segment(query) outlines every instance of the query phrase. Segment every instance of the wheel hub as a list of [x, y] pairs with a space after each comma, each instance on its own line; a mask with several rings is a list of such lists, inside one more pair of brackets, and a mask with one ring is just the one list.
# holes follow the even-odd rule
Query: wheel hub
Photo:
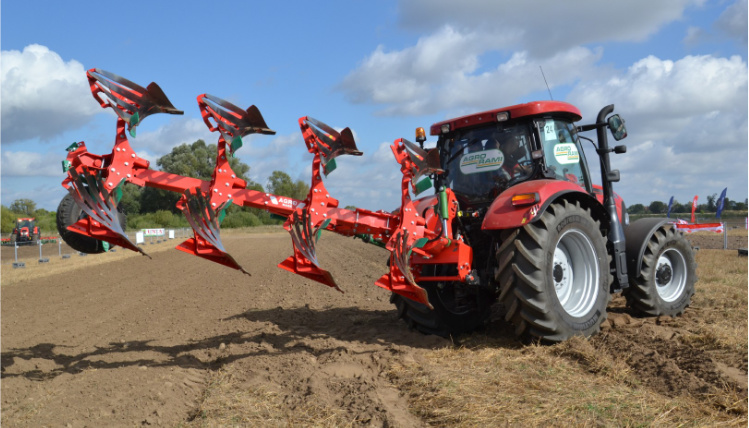
[[656, 278], [657, 284], [662, 286], [668, 284], [672, 277], [673, 273], [671, 265], [667, 263], [663, 263], [658, 266], [656, 273]]
[[552, 278], [557, 297], [562, 307], [572, 317], [582, 317], [586, 315], [596, 302], [598, 294], [598, 286], [600, 274], [598, 267], [598, 257], [591, 241], [584, 233], [578, 230], [572, 229], [567, 231], [560, 237], [555, 249], [550, 273]]
[[681, 295], [686, 287], [687, 275], [687, 267], [685, 258], [677, 248], [667, 248], [659, 257], [656, 263], [655, 268], [654, 277], [656, 285], [656, 290], [660, 298], [667, 302], [672, 302], [678, 299]]
[[557, 284], [561, 283], [564, 277], [564, 269], [561, 264], [557, 263], [555, 263], [553, 270], [553, 277], [556, 284]]

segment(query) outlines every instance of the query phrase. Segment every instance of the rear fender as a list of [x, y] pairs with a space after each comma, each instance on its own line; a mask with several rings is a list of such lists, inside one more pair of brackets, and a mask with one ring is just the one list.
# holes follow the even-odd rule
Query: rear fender
[[643, 257], [649, 239], [657, 229], [667, 222], [669, 219], [655, 218], [643, 218], [632, 223], [627, 227], [624, 228], [625, 242], [625, 247], [628, 271], [631, 278], [635, 278], [640, 271]]
[[[578, 185], [567, 181], [557, 180], [535, 180], [521, 183], [510, 188], [499, 195], [490, 206], [484, 218], [482, 225], [482, 230], [500, 230], [516, 228], [537, 220], [551, 203], [563, 196], [578, 200], [586, 206], [595, 207], [601, 207], [596, 199]], [[534, 205], [513, 206], [511, 200], [514, 195], [533, 193], [538, 194], [538, 200]]]

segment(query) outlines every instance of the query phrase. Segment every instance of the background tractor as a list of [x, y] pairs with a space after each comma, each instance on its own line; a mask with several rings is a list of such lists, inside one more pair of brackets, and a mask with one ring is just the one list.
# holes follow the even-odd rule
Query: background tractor
[[[284, 226], [292, 238], [293, 254], [278, 267], [340, 290], [334, 278], [317, 260], [316, 245], [323, 230], [356, 237], [390, 250], [385, 273], [374, 283], [390, 292], [400, 318], [423, 333], [447, 336], [473, 331], [488, 322], [492, 307], [497, 307], [521, 340], [559, 342], [576, 335], [589, 336], [599, 331], [612, 293], [623, 293], [632, 311], [646, 315], [679, 315], [689, 305], [696, 281], [694, 255], [685, 238], [662, 219], [645, 219], [629, 224], [623, 200], [612, 191], [620, 173], [610, 167], [609, 153], [626, 153], [626, 146], [608, 147], [609, 130], [617, 141], [627, 136], [624, 122], [609, 105], [600, 111], [595, 123], [577, 126], [582, 116], [577, 108], [564, 102], [539, 101], [474, 114], [433, 124], [429, 134], [438, 137], [435, 149], [424, 149], [425, 131], [418, 127], [415, 144], [401, 137], [390, 146], [401, 173], [401, 206], [393, 212], [339, 208], [339, 202], [326, 190], [322, 177], [334, 171], [339, 155], [361, 156], [349, 128], [338, 131], [309, 116], [298, 119], [307, 150], [313, 155], [310, 191], [303, 201], [253, 190], [234, 173], [228, 161], [242, 145], [242, 138], [253, 133], [272, 134], [256, 106], [243, 109], [207, 93], [196, 98], [206, 127], [219, 134], [215, 169], [209, 181], [149, 169], [149, 162], [136, 154], [127, 139], [147, 115], [158, 113], [180, 114], [155, 82], [145, 88], [109, 72], [93, 68], [87, 74], [93, 95], [103, 108], [112, 108], [118, 116], [116, 139], [110, 155], [89, 154], [83, 141], [70, 146], [63, 168], [67, 175], [62, 185], [70, 192], [58, 207], [58, 228], [64, 240], [83, 252], [98, 252], [97, 240], [143, 253], [126, 235], [118, 206], [120, 186], [127, 182], [181, 193], [177, 205], [192, 227], [194, 235], [176, 249], [248, 273], [221, 245], [220, 222], [229, 204], [259, 208], [286, 218]], [[587, 140], [595, 147], [601, 170], [601, 185], [594, 185], [580, 141]], [[580, 133], [596, 130], [597, 144]], [[431, 188], [434, 194], [412, 199]]]
[[11, 245], [22, 244], [37, 244], [40, 238], [40, 232], [36, 222], [35, 218], [18, 218], [16, 222], [10, 237]]

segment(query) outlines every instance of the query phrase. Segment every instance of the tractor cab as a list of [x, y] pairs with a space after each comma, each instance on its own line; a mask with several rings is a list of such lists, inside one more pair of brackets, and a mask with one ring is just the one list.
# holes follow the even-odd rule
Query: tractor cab
[[27, 237], [31, 234], [36, 233], [36, 229], [35, 222], [33, 218], [18, 218], [15, 226], [17, 233], [21, 236]]
[[476, 114], [434, 124], [431, 129], [431, 135], [439, 135], [438, 146], [445, 175], [445, 185], [453, 191], [463, 207], [470, 209], [489, 205], [500, 194], [512, 186], [527, 181], [537, 179], [558, 179], [575, 183], [588, 192], [592, 189], [586, 161], [577, 134], [577, 129], [573, 122], [580, 119], [580, 113], [574, 106], [559, 102], [534, 102]]

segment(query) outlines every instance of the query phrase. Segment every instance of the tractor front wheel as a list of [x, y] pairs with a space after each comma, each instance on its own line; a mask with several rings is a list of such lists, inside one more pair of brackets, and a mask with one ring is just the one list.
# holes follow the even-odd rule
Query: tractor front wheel
[[398, 316], [404, 320], [410, 327], [424, 334], [432, 334], [444, 337], [449, 337], [471, 332], [483, 326], [489, 319], [491, 305], [495, 299], [487, 292], [477, 286], [473, 286], [458, 282], [439, 282], [437, 283], [424, 283], [420, 284], [427, 292], [429, 301], [434, 309], [430, 309], [425, 305], [393, 293], [390, 300], [397, 308]]
[[630, 274], [630, 287], [624, 290], [624, 295], [630, 308], [639, 314], [653, 316], [666, 315], [671, 316], [680, 315], [691, 302], [691, 297], [695, 293], [696, 271], [696, 263], [693, 252], [689, 243], [680, 232], [670, 225], [663, 225], [650, 236], [642, 258], [640, 271]]
[[610, 288], [613, 278], [609, 271], [609, 256], [599, 222], [593, 219], [589, 211], [576, 203], [561, 201], [550, 205], [539, 219], [522, 227], [502, 233], [502, 242], [497, 252], [498, 266], [495, 279], [500, 285], [500, 302], [504, 308], [505, 319], [514, 325], [516, 335], [523, 341], [541, 340], [547, 342], [560, 342], [576, 335], [589, 336], [598, 332], [601, 324], [607, 317], [606, 310], [610, 297]]

